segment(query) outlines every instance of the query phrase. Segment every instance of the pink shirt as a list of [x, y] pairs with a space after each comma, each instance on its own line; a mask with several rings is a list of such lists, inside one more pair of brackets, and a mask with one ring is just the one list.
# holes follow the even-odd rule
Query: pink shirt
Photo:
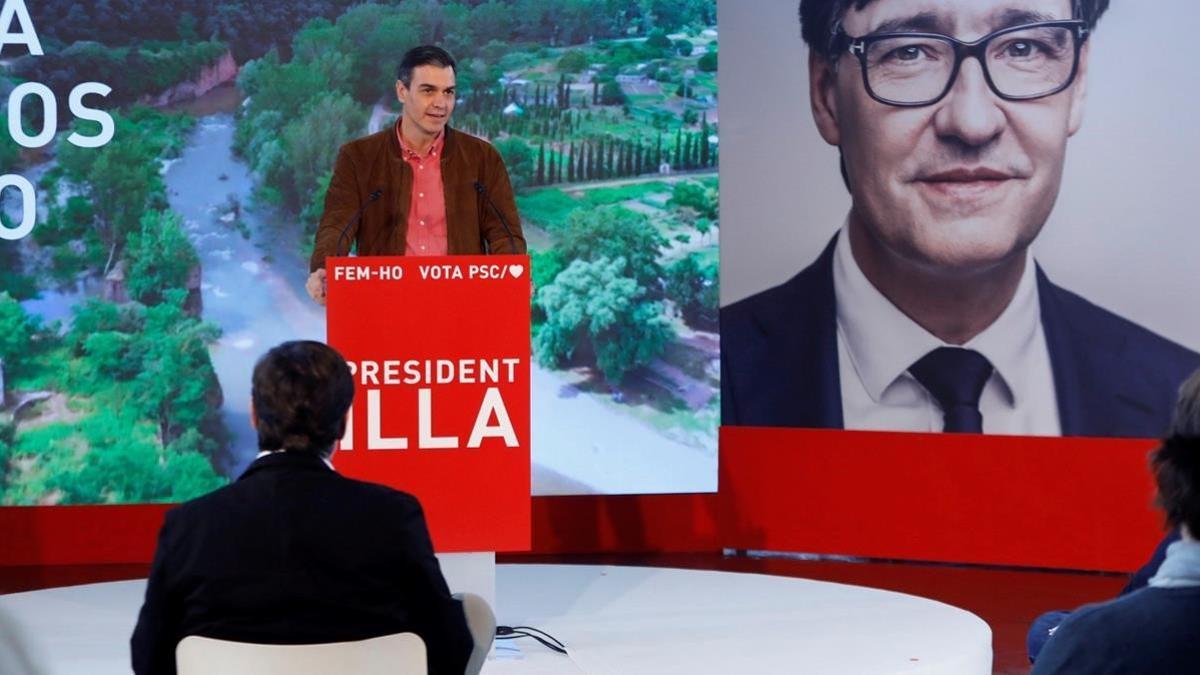
[[414, 178], [407, 221], [407, 232], [405, 244], [405, 255], [416, 256], [446, 255], [448, 250], [446, 210], [440, 160], [445, 138], [444, 132], [438, 135], [426, 153], [419, 155], [409, 148], [400, 132], [400, 122], [397, 121], [396, 131], [404, 161], [412, 168]]

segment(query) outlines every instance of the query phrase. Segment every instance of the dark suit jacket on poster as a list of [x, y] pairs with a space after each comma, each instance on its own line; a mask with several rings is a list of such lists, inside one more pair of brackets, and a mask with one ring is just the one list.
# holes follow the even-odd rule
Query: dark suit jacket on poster
[[[404, 255], [413, 182], [413, 169], [402, 157], [396, 128], [393, 124], [379, 132], [347, 143], [340, 148], [325, 201], [325, 207], [316, 235], [309, 271], [324, 268], [327, 255], [347, 254], [352, 242], [357, 241], [359, 255]], [[440, 161], [445, 200], [448, 254], [483, 254], [485, 242], [491, 252], [524, 254], [526, 247], [509, 177], [499, 152], [486, 141], [446, 126], [445, 141]], [[496, 214], [473, 186], [478, 181], [504, 216], [512, 231], [512, 242]], [[369, 195], [378, 190], [383, 194], [375, 203], [368, 202]], [[356, 223], [350, 222], [361, 207], [363, 211]], [[348, 224], [350, 228], [344, 239], [341, 234]]]
[[[833, 281], [834, 243], [830, 243], [814, 263], [785, 283], [720, 309], [721, 349], [722, 424], [729, 425], [825, 428], [843, 428], [836, 330], [836, 308]], [[1051, 283], [1040, 268], [1036, 272], [1042, 319], [1052, 369], [1063, 436], [1158, 437], [1166, 432], [1179, 384], [1200, 365], [1200, 356]]]
[[144, 602], [131, 643], [134, 672], [140, 675], [175, 673], [174, 651], [178, 641], [190, 634], [243, 642], [290, 644], [348, 641], [407, 631], [418, 633], [426, 643], [431, 675], [461, 675], [473, 646], [460, 603], [451, 597], [433, 552], [420, 504], [413, 496], [382, 486], [349, 479], [337, 474], [316, 457], [283, 451], [257, 459], [235, 483], [168, 511], [160, 536]]

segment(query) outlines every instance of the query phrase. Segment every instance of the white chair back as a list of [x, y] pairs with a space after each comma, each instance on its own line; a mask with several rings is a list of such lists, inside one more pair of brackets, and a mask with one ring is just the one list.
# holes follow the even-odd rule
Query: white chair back
[[274, 645], [234, 642], [197, 636], [188, 636], [177, 645], [176, 658], [178, 675], [340, 675], [351, 673], [358, 675], [427, 675], [427, 660], [425, 644], [415, 633], [400, 633], [365, 640], [349, 642], [296, 645]]

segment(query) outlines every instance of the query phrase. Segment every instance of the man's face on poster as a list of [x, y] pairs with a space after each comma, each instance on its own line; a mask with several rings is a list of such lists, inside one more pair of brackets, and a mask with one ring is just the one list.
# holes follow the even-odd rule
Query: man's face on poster
[[[990, 87], [978, 58], [964, 58], [951, 85], [940, 101], [906, 108], [878, 101], [868, 93], [859, 59], [844, 49], [831, 62], [814, 52], [810, 62], [814, 114], [823, 138], [841, 149], [852, 193], [852, 219], [885, 249], [909, 263], [951, 276], [972, 274], [1023, 254], [1049, 216], [1060, 186], [1067, 141], [1080, 127], [1084, 102], [1087, 47], [1084, 42], [1073, 81], [1061, 92], [1031, 100], [1005, 100]], [[938, 33], [970, 43], [1001, 29], [1043, 21], [1073, 18], [1070, 0], [874, 0], [859, 10], [851, 6], [841, 21], [845, 34], [854, 38], [885, 32]], [[1039, 47], [1003, 36], [989, 43], [987, 60], [995, 83], [1000, 67], [1025, 68]], [[953, 50], [942, 52], [911, 45], [871, 55], [871, 64], [889, 60], [899, 69], [921, 66], [951, 68], [938, 63], [953, 62]], [[891, 86], [906, 86], [907, 79], [893, 77]]]

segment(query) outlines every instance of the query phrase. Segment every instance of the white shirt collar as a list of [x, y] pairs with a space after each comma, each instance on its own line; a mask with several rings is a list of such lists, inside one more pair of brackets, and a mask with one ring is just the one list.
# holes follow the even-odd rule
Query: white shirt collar
[[[278, 450], [262, 450], [256, 455], [255, 460], [257, 460], [269, 455], [280, 452], [286, 452], [286, 450], [280, 449]], [[322, 461], [332, 470], [336, 470], [333, 465], [330, 458], [323, 456]]]
[[[887, 299], [865, 276], [854, 259], [848, 235], [844, 225], [835, 246], [833, 269], [838, 331], [845, 343], [856, 372], [871, 399], [879, 404], [886, 389], [907, 372], [908, 368], [920, 358], [937, 347], [950, 346], [913, 321]], [[1041, 333], [1040, 309], [1034, 265], [1031, 254], [1027, 252], [1026, 264], [1011, 302], [993, 323], [963, 347], [978, 351], [991, 362], [1012, 406], [1017, 404], [1017, 387], [1036, 339]]]

